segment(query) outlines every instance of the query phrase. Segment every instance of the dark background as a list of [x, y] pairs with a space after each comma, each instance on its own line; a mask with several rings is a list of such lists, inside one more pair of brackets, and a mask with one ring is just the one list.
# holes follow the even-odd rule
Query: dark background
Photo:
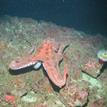
[[87, 33], [93, 34], [97, 34], [99, 33], [105, 35], [103, 36], [107, 36], [107, 0], [0, 0], [0, 16], [6, 15], [13, 16], [24, 17], [28, 17], [38, 20], [50, 21], [62, 26], [66, 26], [71, 27], [77, 30], [80, 30]]

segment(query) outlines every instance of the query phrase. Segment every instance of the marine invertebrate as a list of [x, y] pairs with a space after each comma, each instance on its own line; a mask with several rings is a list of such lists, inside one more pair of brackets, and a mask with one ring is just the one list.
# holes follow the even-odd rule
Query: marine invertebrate
[[14, 60], [10, 63], [9, 68], [13, 70], [17, 70], [31, 66], [33, 66], [35, 68], [39, 68], [41, 65], [42, 64], [49, 77], [50, 80], [57, 86], [61, 88], [62, 87], [66, 84], [66, 81], [68, 73], [68, 68], [66, 63], [64, 66], [64, 72], [63, 77], [60, 73], [59, 66], [60, 61], [63, 59], [63, 52], [66, 46], [57, 42], [53, 39], [47, 39], [45, 40], [44, 40], [40, 47], [37, 49], [35, 54], [33, 56], [32, 54], [27, 56], [21, 57], [23, 58], [18, 58]]
[[101, 50], [99, 51], [98, 51], [97, 56], [99, 59], [99, 63], [101, 64], [105, 64], [103, 63], [107, 62], [107, 50]]
[[12, 105], [14, 105], [14, 107], [17, 107], [15, 105], [16, 101], [14, 100], [16, 100], [14, 95], [12, 95], [9, 93], [8, 93], [4, 96], [4, 100], [8, 103]]

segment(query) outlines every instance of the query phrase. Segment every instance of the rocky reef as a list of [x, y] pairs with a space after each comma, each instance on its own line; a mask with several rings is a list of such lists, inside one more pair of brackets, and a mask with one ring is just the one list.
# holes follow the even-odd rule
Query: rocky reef
[[[106, 107], [107, 105], [107, 69], [107, 64], [100, 64], [97, 56], [97, 52], [102, 49], [107, 49], [107, 39], [103, 37], [103, 36], [99, 34], [94, 35], [83, 33], [85, 32], [77, 31], [72, 28], [62, 27], [57, 25], [50, 22], [41, 21], [37, 21], [29, 18], [22, 18], [5, 16], [0, 19], [0, 105], [3, 107]], [[40, 69], [36, 70], [30, 68], [24, 69], [17, 71], [12, 71], [9, 69], [9, 65], [12, 60], [19, 56], [23, 56], [27, 54], [35, 54], [37, 49], [40, 45], [44, 39], [49, 38], [47, 37], [53, 38], [57, 41], [63, 44], [69, 44], [69, 48], [65, 50], [64, 54], [65, 62], [60, 63], [60, 70], [63, 75], [64, 64], [67, 63], [69, 71], [67, 81], [64, 87], [60, 89], [52, 84], [44, 73], [44, 69]], [[35, 47], [35, 52], [34, 50]]]

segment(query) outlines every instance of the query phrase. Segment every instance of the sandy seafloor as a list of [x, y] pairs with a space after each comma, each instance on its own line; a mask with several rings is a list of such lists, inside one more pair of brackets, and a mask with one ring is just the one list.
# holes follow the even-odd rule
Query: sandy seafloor
[[[50, 22], [41, 21], [37, 21], [29, 18], [22, 18], [5, 16], [1, 18], [0, 19], [0, 107], [107, 107], [107, 71], [106, 67], [104, 68], [102, 73], [100, 74], [103, 65], [99, 64], [97, 54], [98, 51], [102, 49], [107, 49], [107, 39], [103, 37], [103, 36], [99, 34], [94, 35], [83, 33], [85, 32], [77, 31], [72, 28], [62, 27]], [[46, 77], [43, 73], [43, 69], [39, 69], [38, 71], [32, 70], [30, 71], [22, 70], [21, 73], [9, 72], [9, 65], [12, 60], [19, 56], [26, 56], [24, 55], [29, 54], [33, 47], [35, 47], [35, 50], [33, 54], [36, 52], [36, 48], [38, 48], [44, 39], [48, 38], [46, 37], [55, 38], [56, 42], [60, 42], [64, 44], [69, 44], [69, 46], [65, 51], [67, 62], [66, 62], [69, 66], [69, 73], [66, 86], [59, 90], [59, 92], [51, 86], [51, 85]], [[6, 101], [5, 95], [9, 95], [14, 97], [13, 102], [11, 101]], [[61, 63], [60, 68], [61, 73], [63, 73], [63, 63], [66, 63], [64, 62]], [[89, 61], [92, 66], [88, 66], [86, 70], [86, 66]], [[97, 74], [98, 75], [100, 76], [96, 79]]]

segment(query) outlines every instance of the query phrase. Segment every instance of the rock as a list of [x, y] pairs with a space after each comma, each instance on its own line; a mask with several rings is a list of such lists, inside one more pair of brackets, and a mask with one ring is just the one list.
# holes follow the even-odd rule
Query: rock
[[27, 94], [27, 90], [25, 89], [17, 90], [15, 89], [11, 91], [12, 94], [18, 97], [20, 97], [24, 95], [26, 92]]
[[64, 102], [61, 102], [59, 98], [54, 94], [49, 94], [46, 99], [48, 100], [46, 101], [47, 107], [67, 107], [62, 103]]
[[102, 66], [98, 61], [97, 59], [93, 58], [89, 58], [87, 62], [86, 60], [86, 62], [82, 67], [81, 65], [81, 70], [91, 76], [96, 78], [100, 73], [100, 71], [102, 67]]
[[28, 93], [20, 99], [22, 100], [20, 101], [23, 101], [29, 103], [33, 103], [37, 101], [37, 99], [36, 94], [32, 91]]
[[86, 103], [87, 105], [88, 97], [88, 89], [83, 87], [81, 87], [77, 84], [75, 82], [71, 82], [73, 83], [68, 84], [68, 86], [60, 93], [61, 95], [64, 99], [67, 105], [67, 107], [81, 107], [85, 105]]
[[83, 80], [88, 82], [89, 83], [89, 87], [91, 88], [95, 87], [94, 88], [96, 87], [100, 89], [102, 88], [102, 82], [100, 80], [93, 78], [90, 76], [84, 73], [82, 75], [82, 82]]
[[89, 104], [89, 107], [105, 107], [104, 100], [103, 98], [101, 99], [96, 100]]
[[21, 89], [25, 88], [26, 84], [24, 80], [20, 77], [18, 77], [12, 80], [11, 81], [11, 82], [16, 89]]

